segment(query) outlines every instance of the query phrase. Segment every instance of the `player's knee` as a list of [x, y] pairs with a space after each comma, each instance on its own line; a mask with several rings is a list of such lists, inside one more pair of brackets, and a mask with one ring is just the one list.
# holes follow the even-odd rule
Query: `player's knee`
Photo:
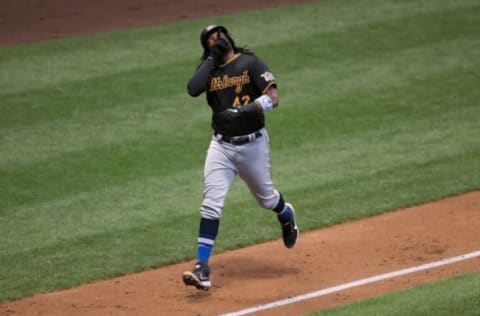
[[278, 202], [278, 198], [271, 198], [267, 199], [257, 199], [258, 204], [262, 207], [262, 208], [271, 210], [275, 208], [277, 206]]
[[285, 203], [283, 201], [282, 195], [277, 191], [275, 190], [274, 189], [273, 194], [266, 195], [262, 195], [256, 194], [255, 196], [258, 203], [261, 207], [266, 209], [273, 210], [281, 203]]
[[210, 205], [202, 204], [200, 212], [201, 212], [201, 216], [202, 218], [215, 220], [220, 218], [222, 214], [223, 207], [215, 206]]

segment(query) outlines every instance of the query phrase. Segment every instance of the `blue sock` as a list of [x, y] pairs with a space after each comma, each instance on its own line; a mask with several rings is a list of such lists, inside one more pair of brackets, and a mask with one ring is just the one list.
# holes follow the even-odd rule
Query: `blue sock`
[[285, 201], [282, 194], [280, 192], [280, 198], [277, 206], [272, 210], [277, 213], [278, 220], [282, 223], [285, 223], [290, 220], [291, 214], [291, 213], [290, 209], [286, 206]]
[[286, 206], [282, 212], [278, 213], [278, 218], [281, 223], [285, 223], [290, 220], [291, 217], [291, 213], [290, 208]]
[[199, 234], [197, 248], [197, 260], [200, 262], [208, 262], [211, 255], [214, 243], [218, 232], [219, 224], [219, 220], [217, 219], [214, 220], [210, 219], [201, 218], [199, 230]]

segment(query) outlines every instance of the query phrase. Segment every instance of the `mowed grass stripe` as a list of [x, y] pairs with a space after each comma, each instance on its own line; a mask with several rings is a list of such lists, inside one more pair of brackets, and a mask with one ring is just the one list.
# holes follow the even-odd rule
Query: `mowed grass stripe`
[[[302, 35], [294, 37], [272, 46], [265, 47], [261, 46], [262, 52], [268, 55], [268, 59], [282, 59], [281, 69], [288, 72], [311, 68], [311, 63], [315, 63], [315, 68], [324, 72], [324, 67], [331, 68], [337, 66], [345, 67], [349, 62], [351, 66], [356, 67], [370, 61], [380, 62], [390, 62], [389, 57], [399, 55], [406, 51], [412, 51], [433, 48], [447, 45], [450, 41], [452, 46], [458, 41], [460, 45], [467, 45], [474, 49], [473, 51], [458, 49], [455, 45], [451, 51], [448, 46], [435, 52], [427, 52], [437, 58], [462, 55], [466, 58], [465, 63], [473, 59], [478, 61], [477, 55], [478, 47], [474, 42], [479, 40], [475, 27], [480, 21], [477, 13], [480, 7], [459, 9], [452, 12], [440, 10], [426, 14], [413, 14], [393, 20], [373, 22], [342, 28], [326, 33], [320, 33], [315, 36]], [[280, 50], [285, 53], [279, 56], [268, 52]], [[435, 62], [425, 55], [424, 62], [429, 63]], [[422, 55], [414, 57], [421, 59]], [[473, 39], [474, 43], [467, 43]]]
[[[1, 183], [4, 188], [2, 206], [10, 208], [15, 206], [41, 202], [59, 198], [64, 195], [70, 195], [76, 192], [94, 191], [105, 186], [127, 183], [132, 180], [153, 175], [160, 176], [166, 176], [178, 173], [182, 170], [190, 169], [192, 165], [201, 168], [200, 157], [204, 155], [205, 145], [182, 146], [188, 143], [181, 143], [176, 139], [172, 137], [168, 139], [162, 138], [158, 140], [153, 139], [149, 141], [118, 145], [111, 145], [106, 148], [96, 148], [69, 153], [57, 156], [45, 161], [23, 166], [13, 169], [0, 170]], [[196, 162], [191, 159], [197, 157]]]
[[[470, 191], [474, 188], [478, 188], [478, 176], [471, 170], [478, 170], [480, 166], [477, 158], [480, 153], [480, 149], [475, 149], [422, 162], [410, 163], [399, 163], [394, 167], [386, 169], [377, 169], [368, 176], [361, 174], [347, 180], [331, 181], [327, 183], [312, 184], [311, 186], [293, 186], [286, 182], [281, 184], [289, 194], [297, 199], [296, 208], [302, 209], [301, 227], [306, 230], [331, 225], [381, 213], [390, 210], [397, 210], [399, 202], [406, 207], [437, 200], [446, 196], [440, 192], [448, 192], [453, 186], [458, 194]], [[312, 179], [323, 179], [322, 175], [313, 174]], [[354, 169], [357, 166], [349, 166]], [[298, 173], [303, 171], [297, 169]], [[344, 165], [344, 169], [348, 167]]]
[[[0, 75], [0, 95], [7, 93], [19, 93], [31, 90], [46, 89], [59, 85], [90, 80], [106, 76], [113, 76], [129, 72], [176, 65], [180, 61], [190, 60], [198, 54], [198, 47], [192, 41], [198, 42], [198, 34], [192, 34], [192, 24], [179, 23], [157, 28], [148, 28], [87, 37], [75, 38], [37, 44], [8, 47], [0, 49], [0, 64], [2, 68]], [[176, 45], [164, 45], [171, 42], [172, 37], [176, 39]]]
[[[207, 108], [202, 107], [202, 111], [182, 99], [159, 101], [158, 96], [154, 96], [140, 101], [104, 109], [100, 108], [90, 111], [84, 111], [81, 107], [67, 119], [59, 118], [46, 121], [41, 123], [6, 129], [2, 133], [0, 148], [5, 154], [0, 157], [0, 169], [10, 169], [30, 163], [41, 162], [60, 155], [82, 150], [87, 150], [101, 147], [135, 143], [142, 140], [148, 143], [182, 138], [186, 141], [194, 141], [207, 135], [192, 133], [192, 130], [203, 129], [208, 126], [209, 114]], [[190, 112], [190, 120], [184, 120], [182, 113]]]
[[28, 126], [59, 118], [77, 119], [80, 112], [84, 113], [102, 111], [109, 108], [121, 106], [132, 106], [131, 111], [138, 111], [133, 105], [144, 102], [150, 98], [155, 98], [157, 107], [174, 108], [169, 102], [176, 101], [183, 96], [186, 101], [186, 81], [192, 70], [192, 64], [184, 62], [162, 67], [154, 67], [146, 69], [140, 69], [112, 74], [108, 74], [103, 76], [59, 84], [43, 89], [32, 89], [26, 92], [5, 94], [1, 106], [4, 115], [0, 118], [1, 128]]
[[[193, 170], [185, 170], [174, 175], [165, 175], [142, 178], [115, 186], [111, 185], [92, 191], [73, 194], [31, 205], [12, 207], [8, 214], [3, 214], [0, 226], [3, 233], [0, 237], [3, 246], [7, 249], [11, 249], [10, 254], [53, 244], [65, 239], [75, 239], [84, 235], [93, 234], [107, 230], [119, 230], [132, 226], [140, 226], [153, 222], [168, 226], [169, 222], [178, 221], [178, 217], [187, 214], [197, 214], [199, 208], [198, 203], [201, 198], [201, 185], [202, 173], [200, 167]], [[77, 223], [89, 223], [84, 226]]]
[[472, 273], [461, 276], [452, 277], [446, 280], [442, 280], [419, 286], [415, 288], [401, 291], [342, 306], [337, 308], [325, 310], [319, 312], [308, 314], [308, 316], [342, 316], [355, 315], [359, 316], [378, 315], [389, 315], [393, 316], [402, 315], [412, 315], [423, 316], [434, 315], [439, 316], [462, 315], [477, 315], [480, 308], [480, 273]]
[[[347, 59], [343, 61], [322, 66], [298, 69], [280, 73], [284, 84], [278, 88], [284, 93], [281, 106], [321, 107], [322, 111], [329, 108], [331, 103], [357, 95], [366, 96], [396, 89], [402, 89], [402, 85], [414, 81], [428, 85], [428, 80], [443, 76], [443, 73], [449, 73], [459, 71], [471, 79], [466, 84], [474, 83], [477, 76], [476, 72], [480, 70], [480, 60], [474, 58], [475, 53], [480, 54], [480, 40], [469, 40], [461, 39], [407, 49], [403, 50], [399, 49], [393, 54], [387, 54], [380, 52], [376, 57], [357, 59]], [[353, 104], [356, 98], [351, 98]], [[458, 52], [470, 52], [466, 54]], [[397, 102], [403, 102], [402, 98]]]

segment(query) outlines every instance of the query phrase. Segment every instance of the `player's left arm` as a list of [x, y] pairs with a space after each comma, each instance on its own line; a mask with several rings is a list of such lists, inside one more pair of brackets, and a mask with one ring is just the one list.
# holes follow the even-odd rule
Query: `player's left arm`
[[222, 114], [226, 119], [234, 117], [238, 115], [250, 115], [251, 113], [266, 112], [270, 111], [279, 104], [279, 100], [276, 81], [273, 75], [265, 64], [259, 60], [257, 60], [252, 70], [251, 78], [253, 79], [253, 83], [262, 94], [252, 102], [235, 108], [230, 108], [222, 112]]
[[262, 95], [261, 95], [255, 99], [255, 102], [258, 106], [259, 111], [264, 112], [272, 111], [271, 110], [279, 105], [279, 100], [277, 88], [277, 83], [274, 76], [265, 63], [259, 59], [256, 59], [252, 66], [252, 72], [251, 76], [256, 87], [261, 91]]
[[264, 94], [268, 96], [271, 100], [273, 105], [273, 107], [277, 107], [279, 105], [279, 101], [278, 92], [276, 86], [277, 85], [272, 85], [270, 86], [269, 86]]
[[272, 81], [265, 87], [263, 91], [261, 96], [257, 97], [253, 102], [257, 105], [258, 111], [263, 112], [267, 112], [272, 110], [279, 105], [279, 101], [278, 92], [276, 86], [276, 82]]

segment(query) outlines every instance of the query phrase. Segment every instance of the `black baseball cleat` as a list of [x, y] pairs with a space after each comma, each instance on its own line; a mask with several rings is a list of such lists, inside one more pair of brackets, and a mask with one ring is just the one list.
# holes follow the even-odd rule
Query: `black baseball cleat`
[[203, 262], [197, 262], [192, 273], [188, 271], [183, 273], [183, 281], [185, 285], [190, 286], [194, 286], [198, 289], [207, 290], [211, 287], [211, 282], [209, 278], [210, 273], [210, 269], [207, 263]]
[[282, 231], [282, 235], [285, 247], [290, 248], [294, 247], [296, 243], [299, 234], [299, 230], [295, 219], [295, 211], [293, 207], [290, 203], [286, 203], [286, 206], [290, 209], [291, 213], [290, 219], [286, 222], [285, 223], [281, 223]]

